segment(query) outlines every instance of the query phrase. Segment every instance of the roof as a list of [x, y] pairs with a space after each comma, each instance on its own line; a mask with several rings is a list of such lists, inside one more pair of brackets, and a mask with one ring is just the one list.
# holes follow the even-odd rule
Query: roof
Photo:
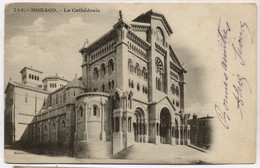
[[207, 117], [203, 117], [194, 119], [192, 118], [188, 120], [203, 120], [215, 118], [212, 116], [205, 116]]
[[57, 75], [53, 76], [46, 77], [41, 81], [44, 81], [48, 79], [57, 79], [62, 80], [68, 82], [70, 82], [68, 80], [64, 79], [64, 78]]
[[173, 32], [171, 28], [163, 14], [162, 14], [158, 12], [153, 10], [149, 10], [149, 11], [140, 15], [132, 21], [137, 22], [150, 23], [151, 17], [152, 16], [156, 16], [161, 18], [164, 25], [169, 34], [172, 34]]
[[79, 79], [80, 78], [75, 77], [73, 80], [66, 85], [66, 88], [81, 88], [85, 89], [85, 87]]
[[115, 35], [116, 33], [115, 29], [112, 29], [106, 33], [102, 36], [87, 46], [88, 47], [83, 46], [79, 51], [81, 53], [86, 52], [84, 51], [92, 50], [96, 48], [100, 45], [108, 41], [111, 37]]
[[25, 70], [27, 69], [38, 72], [39, 73], [43, 73], [43, 72], [32, 68], [26, 67], [25, 67], [19, 72], [21, 73]]
[[11, 85], [17, 87], [30, 90], [32, 91], [39, 92], [47, 94], [51, 93], [47, 91], [46, 91], [41, 88], [39, 88], [32, 86], [21, 83], [19, 82], [15, 82], [16, 81], [12, 82], [8, 82], [7, 86], [5, 90], [5, 94], [6, 93], [8, 89]]
[[177, 65], [186, 73], [187, 71], [181, 64], [179, 61], [179, 60], [176, 55], [171, 45], [169, 45], [170, 53], [171, 51], [170, 56], [171, 56], [173, 61], [176, 61]]

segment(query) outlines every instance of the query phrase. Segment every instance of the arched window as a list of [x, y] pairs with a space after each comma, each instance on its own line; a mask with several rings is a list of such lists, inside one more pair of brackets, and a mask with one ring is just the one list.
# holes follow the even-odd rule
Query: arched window
[[29, 74], [29, 79], [31, 79], [31, 74]]
[[138, 92], [140, 90], [140, 86], [138, 82], [137, 87]]
[[83, 117], [83, 107], [81, 105], [79, 109], [80, 113], [80, 117]]
[[156, 76], [156, 89], [160, 91], [161, 91], [161, 82], [160, 78], [157, 78]]
[[134, 87], [134, 83], [132, 79], [131, 86], [133, 89]]
[[128, 117], [128, 131], [130, 134], [131, 130], [131, 125], [132, 127], [131, 121], [131, 117]]
[[106, 72], [106, 68], [104, 63], [103, 63], [100, 68], [101, 70], [101, 75], [102, 77], [105, 76]]
[[44, 99], [43, 104], [44, 107], [46, 104], [46, 99]]
[[112, 90], [114, 87], [114, 80], [112, 80], [111, 84]]
[[172, 94], [174, 95], [175, 93], [175, 86], [176, 85], [172, 84], [171, 89]]
[[44, 126], [46, 132], [48, 130], [47, 127], [47, 125]]
[[37, 76], [37, 81], [39, 81], [39, 76]]
[[157, 73], [161, 74], [163, 71], [163, 64], [160, 58], [156, 57], [155, 59], [156, 71]]
[[138, 63], [136, 63], [135, 69], [135, 73], [139, 76], [140, 67]]
[[32, 79], [34, 79], [34, 75], [32, 75]]
[[62, 127], [65, 128], [66, 124], [65, 120], [62, 120]]
[[157, 27], [156, 30], [156, 39], [158, 42], [159, 43], [162, 45], [166, 44], [165, 43], [165, 38], [163, 32], [161, 28]]
[[59, 102], [59, 98], [57, 94], [56, 96], [56, 104], [60, 103]]
[[114, 128], [115, 132], [119, 132], [119, 117], [116, 117], [115, 120], [115, 130]]
[[128, 59], [128, 68], [129, 72], [133, 72], [133, 63], [131, 59]]
[[147, 68], [143, 67], [142, 75], [144, 79], [147, 79], [147, 74], [146, 69]]
[[97, 105], [93, 105], [93, 116], [97, 116], [98, 115], [97, 112], [98, 114], [98, 109]]
[[111, 82], [110, 80], [108, 84], [109, 88], [110, 90], [111, 88]]
[[95, 67], [93, 73], [94, 79], [97, 79], [98, 77], [98, 69], [99, 68]]
[[52, 128], [54, 130], [56, 130], [56, 125], [57, 124], [53, 123]]
[[176, 95], [179, 96], [179, 88], [180, 87], [176, 86]]
[[131, 82], [130, 78], [128, 82], [129, 86], [130, 88], [131, 86]]
[[179, 105], [179, 101], [176, 101], [176, 106], [179, 107], [180, 103]]
[[110, 59], [108, 63], [108, 72], [109, 74], [113, 72], [114, 70], [114, 63], [112, 59]]
[[102, 84], [102, 90], [104, 93], [105, 89], [105, 84]]

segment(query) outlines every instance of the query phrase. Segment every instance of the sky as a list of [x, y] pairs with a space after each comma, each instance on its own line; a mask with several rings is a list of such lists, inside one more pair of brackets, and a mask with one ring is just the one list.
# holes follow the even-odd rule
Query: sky
[[[187, 71], [185, 78], [186, 83], [185, 90], [185, 106], [186, 112], [193, 113], [203, 116], [210, 114], [210, 107], [205, 90], [207, 86], [206, 78], [209, 74], [207, 70], [210, 67], [204, 63], [215, 49], [209, 44], [208, 37], [214, 34], [214, 39], [216, 35], [216, 26], [211, 27], [212, 23], [217, 23], [220, 18], [211, 16], [215, 9], [210, 7], [201, 5], [175, 4], [156, 5], [146, 4], [81, 4], [9, 4], [6, 8], [5, 22], [4, 73], [4, 84], [5, 88], [11, 77], [11, 81], [21, 81], [20, 70], [25, 66], [32, 67], [44, 72], [45, 76], [53, 75], [57, 73], [71, 81], [75, 75], [81, 76], [81, 55], [78, 51], [83, 45], [86, 40], [90, 43], [111, 29], [117, 21], [119, 17], [118, 10], [122, 10], [124, 21], [129, 22], [133, 19], [141, 14], [146, 12], [151, 9], [158, 11], [163, 14], [166, 18], [173, 31], [171, 43], [176, 54], [181, 63], [184, 63], [184, 67]], [[45, 13], [35, 12], [14, 12], [14, 8], [19, 8], [29, 9], [38, 7], [45, 8], [56, 8], [59, 12], [49, 12]], [[64, 11], [65, 7], [66, 9], [79, 8], [99, 9], [101, 11], [96, 13], [74, 12], [60, 12], [60, 10]], [[206, 18], [211, 17], [211, 19]]]

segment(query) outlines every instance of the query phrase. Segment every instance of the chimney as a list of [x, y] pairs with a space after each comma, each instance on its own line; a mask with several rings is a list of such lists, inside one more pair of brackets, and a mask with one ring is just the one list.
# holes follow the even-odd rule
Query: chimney
[[197, 116], [194, 112], [193, 117], [193, 119], [197, 119]]

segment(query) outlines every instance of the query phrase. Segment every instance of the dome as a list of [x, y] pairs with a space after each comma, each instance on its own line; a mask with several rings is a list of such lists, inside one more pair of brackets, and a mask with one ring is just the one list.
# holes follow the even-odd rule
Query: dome
[[81, 81], [80, 82], [79, 77], [78, 79], [76, 75], [75, 77], [71, 82], [70, 81], [66, 87], [67, 88], [80, 88], [85, 89], [85, 87]]

